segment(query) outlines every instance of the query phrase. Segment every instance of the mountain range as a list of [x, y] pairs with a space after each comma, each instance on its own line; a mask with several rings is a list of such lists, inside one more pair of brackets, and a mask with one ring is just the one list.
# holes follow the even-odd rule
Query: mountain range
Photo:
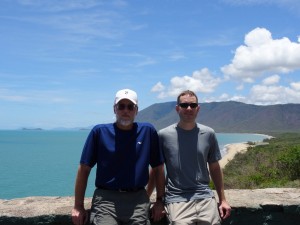
[[[232, 133], [237, 132], [248, 133], [246, 132], [257, 133], [288, 132], [300, 132], [300, 104], [287, 104], [267, 105], [267, 106], [248, 104], [232, 101], [228, 101], [224, 102], [200, 103], [200, 110], [197, 119], [198, 122], [211, 127], [217, 132]], [[155, 127], [158, 130], [178, 121], [178, 115], [175, 109], [176, 103], [174, 100], [173, 102], [157, 103], [150, 106], [140, 111], [136, 117], [136, 121], [152, 123]]]

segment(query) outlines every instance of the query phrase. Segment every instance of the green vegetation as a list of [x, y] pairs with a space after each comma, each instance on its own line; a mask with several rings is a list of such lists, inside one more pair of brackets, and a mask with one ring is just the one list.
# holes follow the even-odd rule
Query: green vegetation
[[260, 144], [253, 146], [253, 142], [246, 153], [238, 153], [233, 160], [228, 163], [224, 169], [224, 181], [225, 189], [253, 189], [260, 188], [283, 187], [292, 187], [300, 188], [300, 133], [285, 133], [281, 134], [269, 134], [276, 138], [264, 140], [264, 143], [270, 143], [268, 144]]

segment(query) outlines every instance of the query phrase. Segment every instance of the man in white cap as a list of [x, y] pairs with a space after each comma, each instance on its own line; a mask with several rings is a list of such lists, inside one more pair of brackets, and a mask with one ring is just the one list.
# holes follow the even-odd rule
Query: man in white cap
[[149, 164], [155, 171], [156, 182], [157, 200], [152, 210], [152, 216], [154, 221], [158, 221], [162, 216], [163, 206], [163, 202], [159, 201], [164, 194], [164, 161], [162, 153], [159, 149], [158, 138], [157, 132], [151, 124], [133, 122], [138, 111], [138, 101], [136, 92], [129, 89], [123, 89], [116, 93], [113, 109], [116, 116], [116, 122], [114, 123], [96, 125], [91, 131], [87, 139], [83, 149], [77, 175], [75, 186], [75, 203], [72, 212], [72, 220], [75, 225], [84, 225], [88, 220], [88, 214], [84, 207], [84, 197], [88, 179], [91, 170], [97, 163], [96, 179], [95, 183], [96, 187], [93, 197], [90, 219], [90, 224], [105, 225], [149, 225], [149, 209], [150, 205], [149, 198], [145, 189], [149, 178]]

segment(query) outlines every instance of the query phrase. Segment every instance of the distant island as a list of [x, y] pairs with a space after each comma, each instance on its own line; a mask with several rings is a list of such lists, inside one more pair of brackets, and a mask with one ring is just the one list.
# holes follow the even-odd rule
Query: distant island
[[21, 128], [21, 130], [29, 130], [42, 131], [44, 129], [40, 128]]

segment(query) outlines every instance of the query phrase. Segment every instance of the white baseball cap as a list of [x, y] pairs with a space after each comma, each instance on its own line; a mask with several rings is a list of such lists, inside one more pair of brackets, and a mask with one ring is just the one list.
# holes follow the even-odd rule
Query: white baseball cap
[[137, 94], [135, 91], [128, 89], [121, 89], [123, 90], [119, 90], [116, 94], [116, 95], [115, 99], [114, 104], [117, 104], [120, 100], [124, 99], [128, 99], [129, 100], [135, 104], [137, 105], [138, 101]]

